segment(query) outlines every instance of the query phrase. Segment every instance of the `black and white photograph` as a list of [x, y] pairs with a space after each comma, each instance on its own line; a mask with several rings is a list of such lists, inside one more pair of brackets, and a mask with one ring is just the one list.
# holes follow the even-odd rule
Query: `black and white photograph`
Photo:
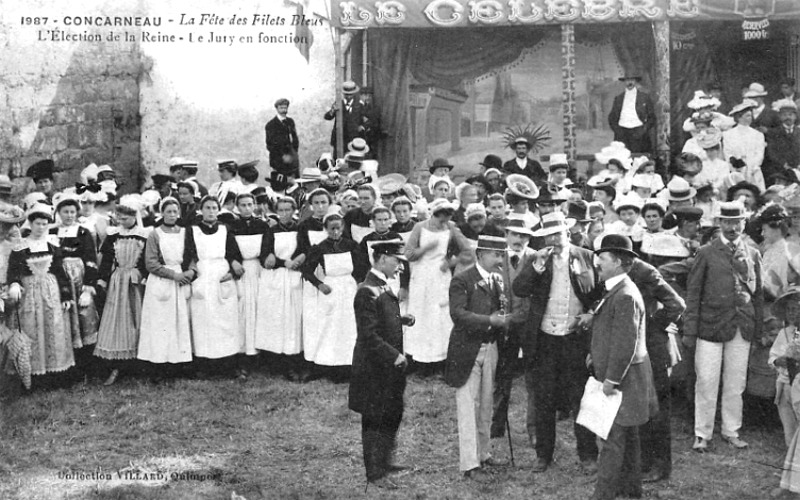
[[171, 0], [0, 0], [0, 454], [0, 498], [12, 500], [530, 499], [800, 500], [800, 57], [800, 2], [789, 0]]

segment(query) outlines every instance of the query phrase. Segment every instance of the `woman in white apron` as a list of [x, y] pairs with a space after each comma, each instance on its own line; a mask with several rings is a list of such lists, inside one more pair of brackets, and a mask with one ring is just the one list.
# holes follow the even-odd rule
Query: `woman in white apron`
[[[219, 202], [215, 197], [207, 196], [201, 200], [200, 206], [202, 221], [198, 224], [187, 228], [184, 259], [184, 265], [197, 272], [196, 278], [193, 282], [190, 304], [190, 311], [192, 330], [193, 352], [196, 357], [218, 360], [231, 357], [244, 351], [244, 338], [238, 324], [238, 299], [234, 276], [233, 262], [242, 260], [235, 238], [225, 225], [218, 222], [217, 218], [220, 208]], [[233, 369], [232, 358], [214, 363], [206, 363], [200, 368], [229, 371]]]
[[[265, 233], [269, 230], [267, 222], [254, 216], [255, 206], [255, 198], [250, 192], [237, 195], [236, 202], [240, 217], [230, 227], [242, 257], [241, 265], [244, 273], [236, 282], [239, 299], [239, 327], [245, 343], [244, 352], [250, 361], [243, 363], [239, 370], [240, 376], [244, 377], [248, 374], [245, 366], [252, 367], [254, 357], [258, 352], [256, 346], [257, 318], [260, 278], [262, 268], [259, 259]], [[267, 309], [271, 308], [273, 304], [262, 302], [262, 308]]]
[[306, 288], [315, 288], [319, 293], [315, 314], [324, 328], [319, 332], [319, 336], [313, 344], [306, 344], [305, 358], [319, 366], [330, 367], [342, 367], [337, 370], [326, 370], [335, 381], [342, 381], [348, 377], [356, 340], [356, 326], [353, 306], [358, 280], [363, 279], [368, 267], [364, 257], [354, 240], [343, 238], [344, 222], [338, 206], [334, 206], [324, 218], [324, 223], [328, 236], [324, 241], [310, 249], [303, 268], [303, 278], [311, 285]]
[[184, 271], [183, 264], [186, 230], [177, 224], [180, 217], [180, 204], [175, 198], [167, 197], [161, 201], [160, 208], [163, 223], [152, 231], [148, 238], [145, 250], [145, 263], [149, 276], [143, 300], [138, 352], [138, 358], [153, 363], [186, 363], [192, 361], [192, 349], [188, 299], [191, 291], [191, 281], [195, 275], [194, 271]]
[[404, 346], [406, 353], [412, 356], [415, 362], [424, 363], [438, 363], [445, 360], [451, 331], [453, 326], [449, 309], [449, 289], [452, 268], [457, 260], [447, 253], [452, 242], [461, 252], [466, 246], [463, 236], [451, 221], [456, 206], [444, 199], [436, 199], [431, 204], [431, 219], [417, 224], [411, 234], [406, 251], [411, 267], [411, 277], [409, 287], [409, 304], [408, 313], [414, 315], [417, 320], [415, 324], [405, 331]]
[[[327, 212], [332, 200], [331, 196], [325, 189], [319, 188], [310, 192], [306, 197], [307, 203], [311, 207], [312, 216], [300, 222], [298, 229], [298, 247], [300, 263], [304, 264], [310, 250], [313, 246], [319, 244], [328, 237], [323, 224], [323, 219]], [[308, 361], [312, 361], [309, 357], [309, 352], [315, 352], [320, 338], [326, 326], [318, 313], [320, 306], [318, 302], [321, 294], [315, 286], [302, 286], [302, 332], [304, 359]]]
[[287, 377], [296, 381], [303, 367], [302, 352], [302, 276], [300, 270], [298, 240], [298, 225], [292, 218], [296, 208], [296, 203], [292, 197], [280, 197], [274, 205], [279, 219], [276, 224], [265, 236], [260, 259], [264, 268], [261, 273], [258, 303], [270, 306], [259, 308], [256, 325], [256, 348], [272, 353], [290, 357], [279, 361]]

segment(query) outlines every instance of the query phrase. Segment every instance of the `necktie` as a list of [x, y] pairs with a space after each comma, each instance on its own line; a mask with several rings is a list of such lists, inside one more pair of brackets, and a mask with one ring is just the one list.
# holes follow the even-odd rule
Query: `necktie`
[[735, 243], [733, 242], [728, 242], [728, 246], [730, 250], [734, 253], [736, 252], [737, 247]]
[[518, 266], [520, 258], [518, 255], [512, 255], [510, 259], [511, 264], [514, 269], [516, 270]]

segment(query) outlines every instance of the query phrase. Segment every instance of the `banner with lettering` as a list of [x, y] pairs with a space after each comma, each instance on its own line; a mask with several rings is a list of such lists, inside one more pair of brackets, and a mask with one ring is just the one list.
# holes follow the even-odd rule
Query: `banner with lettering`
[[753, 39], [764, 37], [770, 20], [800, 19], [800, 2], [769, 0], [376, 0], [331, 0], [333, 26], [350, 29], [381, 28], [438, 28], [514, 26], [571, 23], [626, 22], [641, 22], [659, 20], [740, 20], [746, 37]]

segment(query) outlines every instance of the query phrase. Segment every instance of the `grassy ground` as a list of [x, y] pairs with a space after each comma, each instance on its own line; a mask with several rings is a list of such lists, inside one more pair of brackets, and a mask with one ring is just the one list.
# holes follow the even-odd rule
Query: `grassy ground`
[[[389, 498], [441, 499], [506, 498], [569, 499], [588, 498], [593, 490], [593, 480], [579, 473], [570, 422], [559, 422], [556, 464], [542, 475], [529, 472], [535, 457], [525, 431], [523, 380], [517, 379], [512, 397], [511, 421], [516, 467], [499, 470], [485, 485], [464, 480], [459, 472], [454, 392], [437, 377], [425, 378], [411, 375], [406, 396], [407, 407], [399, 438], [398, 461], [414, 467], [397, 479], [405, 488], [394, 493], [371, 489], [366, 492], [360, 445], [360, 417], [346, 408], [347, 385], [320, 380], [302, 385], [260, 371], [246, 381], [178, 379], [156, 384], [145, 378], [124, 378], [108, 389], [95, 380], [66, 389], [41, 390], [19, 397], [5, 395], [0, 454], [0, 498], [32, 500], [73, 499], [229, 499], [233, 490], [247, 499], [310, 499]], [[671, 481], [646, 488], [646, 497], [672, 499], [763, 499], [778, 484], [784, 449], [780, 426], [764, 425], [762, 416], [748, 419], [743, 437], [751, 443], [750, 449], [736, 452], [716, 439], [714, 452], [701, 456], [691, 451], [691, 430], [681, 418], [674, 418], [674, 471]], [[507, 441], [495, 440], [495, 456], [507, 457]], [[101, 479], [63, 477], [63, 473], [105, 474]]]

